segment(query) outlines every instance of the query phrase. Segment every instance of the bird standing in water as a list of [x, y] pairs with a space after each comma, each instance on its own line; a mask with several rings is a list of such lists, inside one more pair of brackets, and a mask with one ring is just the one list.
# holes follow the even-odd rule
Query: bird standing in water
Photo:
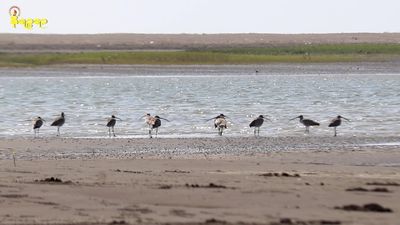
[[213, 118], [207, 120], [207, 121], [214, 120], [214, 127], [219, 130], [218, 131], [219, 136], [222, 136], [224, 129], [227, 129], [227, 123], [226, 118], [229, 118], [223, 114], [221, 114]]
[[39, 135], [39, 130], [45, 121], [45, 120], [40, 117], [36, 117], [33, 121], [33, 123], [34, 137], [40, 136]]
[[65, 121], [65, 114], [62, 112], [60, 116], [56, 118], [52, 124], [50, 125], [53, 126], [57, 126], [57, 136], [61, 135], [60, 134], [60, 127], [64, 125]]
[[333, 127], [334, 129], [334, 137], [338, 136], [337, 135], [337, 127], [340, 126], [342, 121], [340, 120], [342, 119], [346, 119], [344, 120], [350, 121], [350, 120], [339, 115], [337, 117], [333, 119], [329, 125], [329, 127]]
[[149, 128], [149, 137], [152, 138], [152, 130], [155, 129], [156, 134], [156, 138], [158, 134], [158, 129], [161, 125], [161, 120], [166, 120], [164, 121], [170, 122], [169, 120], [158, 116], [157, 115], [153, 117], [148, 112], [147, 114], [142, 117], [142, 118], [145, 117], [145, 121]]
[[298, 118], [300, 119], [300, 123], [302, 123], [306, 128], [305, 133], [309, 133], [309, 127], [312, 126], [318, 126], [321, 124], [310, 119], [304, 119], [303, 115], [301, 115], [292, 119], [289, 120], [293, 120]]
[[109, 117], [107, 124], [105, 125], [109, 128], [108, 131], [109, 137], [111, 137], [111, 130], [112, 132], [114, 137], [116, 137], [114, 130], [114, 125], [115, 127], [116, 121], [117, 119], [121, 121], [122, 121], [122, 120], [114, 115], [112, 115], [110, 119]]
[[254, 127], [254, 134], [255, 136], [259, 136], [260, 131], [260, 127], [263, 125], [264, 121], [265, 120], [269, 120], [270, 122], [270, 120], [262, 115], [259, 115], [257, 118], [252, 121], [249, 125], [249, 127]]

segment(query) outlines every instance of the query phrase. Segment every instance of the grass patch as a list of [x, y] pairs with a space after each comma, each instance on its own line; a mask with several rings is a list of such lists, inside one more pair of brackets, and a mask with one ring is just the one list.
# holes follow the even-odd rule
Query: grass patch
[[112, 52], [93, 52], [71, 53], [0, 53], [0, 67], [39, 66], [61, 64], [129, 64], [172, 65], [209, 64], [263, 64], [276, 62], [295, 63], [313, 63], [373, 61], [386, 61], [395, 58], [400, 58], [400, 45], [394, 44], [344, 44], [342, 45], [316, 45], [286, 46], [259, 48], [232, 48], [205, 50], [169, 51]]
[[213, 49], [212, 52], [224, 53], [239, 54], [264, 55], [307, 55], [305, 54], [314, 55], [362, 55], [381, 54], [396, 55], [400, 55], [400, 44], [373, 44], [363, 43], [361, 44], [337, 44], [301, 45], [275, 46], [270, 46], [262, 48], [235, 48]]

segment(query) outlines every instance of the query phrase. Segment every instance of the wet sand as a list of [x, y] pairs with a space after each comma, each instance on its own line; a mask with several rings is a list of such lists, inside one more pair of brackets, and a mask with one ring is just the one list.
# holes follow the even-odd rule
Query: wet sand
[[68, 72], [70, 76], [163, 76], [220, 76], [227, 75], [231, 76], [256, 75], [332, 75], [386, 75], [391, 74], [395, 75], [400, 74], [400, 59], [398, 60], [383, 62], [360, 62], [338, 63], [309, 63], [305, 64], [297, 63], [272, 63], [260, 65], [105, 65], [83, 64], [54, 65], [29, 68], [0, 68], [0, 77], [19, 76], [52, 77], [61, 75]]
[[[168, 224], [367, 224], [397, 224], [400, 213], [400, 153], [398, 149], [399, 137], [337, 137], [313, 137], [303, 136], [279, 138], [247, 138], [125, 139], [72, 139], [54, 138], [32, 139], [0, 139], [0, 174], [0, 224], [6, 224]], [[393, 212], [373, 212], [365, 209], [386, 211], [376, 206], [363, 208], [363, 205], [374, 203]], [[344, 207], [352, 204], [360, 207], [362, 211], [350, 211], [356, 206]], [[16, 167], [13, 162], [13, 150], [16, 161]]]
[[[363, 151], [370, 150], [379, 151], [383, 149], [386, 151], [393, 150], [397, 150], [400, 145], [400, 136], [386, 137], [351, 137], [339, 136], [335, 138], [328, 136], [319, 136], [311, 134], [305, 135], [281, 137], [231, 137], [227, 136], [211, 138], [163, 138], [163, 134], [158, 138], [153, 139], [132, 137], [133, 138], [59, 138], [53, 137], [0, 139], [0, 159], [12, 159], [12, 156], [7, 149], [14, 149], [17, 158], [23, 160], [49, 160], [72, 159], [86, 160], [97, 159], [138, 159], [143, 157], [148, 158], [166, 159], [173, 158], [198, 158], [202, 159], [213, 156], [225, 158], [247, 156], [267, 155], [276, 152], [292, 152], [305, 151], [316, 152]], [[400, 159], [387, 157], [382, 159], [380, 163], [400, 163]], [[349, 159], [351, 163], [360, 163], [362, 166], [362, 161], [353, 162]]]

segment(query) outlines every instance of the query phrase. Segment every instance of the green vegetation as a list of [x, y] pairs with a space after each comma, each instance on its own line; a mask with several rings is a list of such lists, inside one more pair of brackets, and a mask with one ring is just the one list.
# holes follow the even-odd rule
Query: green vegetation
[[312, 45], [267, 47], [263, 48], [231, 48], [198, 50], [176, 51], [149, 51], [127, 52], [120, 51], [116, 52], [93, 52], [71, 53], [0, 53], [0, 66], [37, 66], [61, 64], [156, 64], [166, 65], [168, 64], [178, 65], [201, 64], [262, 64], [274, 62], [298, 63], [321, 62], [344, 62], [367, 61], [382, 61], [400, 58], [400, 44], [333, 44], [331, 45]]
[[273, 46], [262, 48], [229, 48], [213, 50], [213, 52], [225, 53], [240, 54], [270, 55], [303, 55], [307, 54], [312, 55], [370, 55], [382, 54], [395, 55], [400, 55], [400, 44], [321, 44], [319, 45], [301, 45], [279, 46]]

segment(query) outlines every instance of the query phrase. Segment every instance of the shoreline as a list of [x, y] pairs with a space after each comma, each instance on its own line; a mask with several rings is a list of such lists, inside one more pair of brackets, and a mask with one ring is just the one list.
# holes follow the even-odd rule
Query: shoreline
[[[47, 76], [57, 76], [57, 72], [71, 72], [70, 76], [157, 76], [178, 76], [175, 74], [188, 74], [186, 76], [213, 76], [236, 75], [240, 76], [245, 75], [254, 76], [261, 75], [314, 75], [318, 74], [322, 75], [326, 74], [361, 75], [367, 74], [374, 75], [396, 75], [400, 74], [400, 61], [390, 61], [388, 62], [350, 62], [342, 63], [338, 62], [326, 63], [275, 63], [261, 64], [239, 65], [112, 65], [82, 64], [54, 65], [31, 67], [0, 67], [0, 77], [11, 77], [10, 72], [21, 77], [28, 76], [46, 77]], [[254, 72], [258, 69], [258, 73]]]
[[[198, 158], [202, 159], [210, 157], [236, 157], [261, 156], [268, 155], [272, 153], [321, 152], [333, 153], [344, 152], [382, 151], [395, 152], [400, 146], [400, 136], [386, 137], [336, 137], [304, 136], [294, 136], [290, 137], [226, 137], [204, 138], [155, 138], [151, 139], [147, 138], [102, 138], [0, 138], [0, 159], [9, 160], [14, 157], [19, 160], [32, 160], [47, 159], [51, 160], [68, 159], [82, 159], [86, 160], [95, 159], [135, 159], [143, 157], [166, 159], [167, 158]], [[394, 165], [400, 165], [400, 156], [399, 160], [395, 159], [382, 159], [381, 163], [390, 163]]]

